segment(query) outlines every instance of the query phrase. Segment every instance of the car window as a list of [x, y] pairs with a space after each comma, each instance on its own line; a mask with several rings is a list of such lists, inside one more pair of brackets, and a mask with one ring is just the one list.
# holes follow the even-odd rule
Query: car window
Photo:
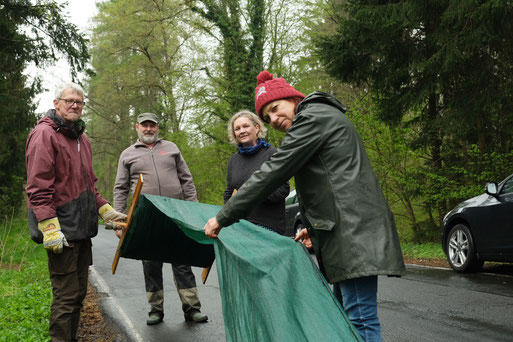
[[297, 198], [295, 189], [292, 189], [289, 194], [285, 199], [285, 204], [288, 205], [294, 204], [297, 200], [296, 198]]
[[506, 194], [513, 193], [513, 177], [512, 177], [505, 183], [501, 190], [500, 194]]

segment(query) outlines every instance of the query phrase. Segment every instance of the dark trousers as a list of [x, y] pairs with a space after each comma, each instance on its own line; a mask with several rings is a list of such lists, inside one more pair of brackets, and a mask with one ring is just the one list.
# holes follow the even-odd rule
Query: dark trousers
[[[174, 280], [182, 305], [182, 310], [187, 318], [196, 311], [200, 311], [201, 305], [198, 296], [196, 285], [195, 277], [190, 266], [186, 265], [179, 265], [171, 264], [173, 273]], [[158, 261], [151, 261], [143, 260], [143, 265], [145, 284], [147, 295], [147, 300], [151, 307], [149, 314], [158, 313], [164, 315], [163, 303], [164, 299], [163, 282], [163, 277], [162, 273], [163, 263]]]
[[48, 264], [53, 293], [53, 300], [51, 306], [49, 333], [52, 341], [74, 341], [76, 338], [82, 304], [87, 292], [88, 278], [88, 269], [92, 262], [91, 239], [77, 242], [69, 242], [69, 247], [64, 247], [62, 254], [55, 254], [52, 252], [47, 252], [48, 256]]

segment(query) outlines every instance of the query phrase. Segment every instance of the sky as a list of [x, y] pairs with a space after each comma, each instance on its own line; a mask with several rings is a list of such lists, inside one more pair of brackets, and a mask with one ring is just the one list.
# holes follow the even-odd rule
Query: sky
[[[49, 90], [39, 94], [36, 98], [36, 102], [39, 101], [39, 104], [36, 110], [36, 113], [45, 113], [48, 109], [53, 108], [54, 88], [61, 82], [71, 80], [71, 74], [66, 60], [64, 58], [58, 61], [53, 67], [49, 67], [42, 70], [29, 68], [28, 73], [32, 75], [36, 74], [40, 76], [43, 81], [43, 88]], [[68, 5], [64, 12], [68, 17], [70, 22], [76, 25], [82, 33], [86, 33], [91, 24], [91, 19], [97, 14], [96, 5], [97, 0], [68, 0]], [[64, 0], [57, 0], [58, 3], [64, 3]]]

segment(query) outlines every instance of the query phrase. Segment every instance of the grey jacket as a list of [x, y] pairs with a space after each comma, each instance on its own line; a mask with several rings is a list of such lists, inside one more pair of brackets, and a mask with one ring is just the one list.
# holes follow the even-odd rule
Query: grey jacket
[[280, 147], [271, 160], [267, 162], [242, 186], [237, 195], [231, 198], [215, 218], [223, 227], [232, 224], [236, 218], [244, 217], [255, 202], [271, 193], [280, 184], [294, 176], [299, 197], [301, 213], [305, 219], [315, 251], [327, 280], [332, 284], [347, 279], [383, 274], [390, 275], [401, 275], [406, 273], [394, 219], [371, 166], [360, 138], [355, 128], [344, 114], [345, 108], [337, 99], [325, 93], [315, 92], [308, 96], [298, 105], [292, 125], [285, 136]]
[[143, 174], [144, 183], [141, 192], [147, 194], [158, 195], [173, 198], [197, 202], [197, 196], [192, 176], [186, 163], [181, 153], [176, 144], [159, 138], [151, 149], [147, 146], [139, 141], [129, 147], [122, 152], [119, 159], [118, 167], [114, 189], [114, 208], [120, 212], [126, 213], [127, 201], [128, 195], [130, 191], [134, 191], [138, 180], [139, 174]]

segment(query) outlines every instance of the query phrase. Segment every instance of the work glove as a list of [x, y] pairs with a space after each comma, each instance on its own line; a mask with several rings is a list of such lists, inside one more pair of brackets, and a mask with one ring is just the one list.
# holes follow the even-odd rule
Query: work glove
[[56, 254], [61, 254], [63, 250], [63, 246], [69, 246], [67, 241], [64, 235], [61, 231], [60, 224], [58, 218], [54, 216], [54, 218], [47, 219], [39, 222], [38, 226], [39, 230], [43, 233], [43, 244], [45, 249], [52, 252]]
[[112, 229], [117, 230], [123, 228], [118, 225], [116, 221], [121, 221], [126, 219], [127, 215], [116, 211], [111, 205], [107, 203], [107, 204], [103, 205], [99, 210], [100, 215], [104, 221], [105, 227], [107, 229]]

